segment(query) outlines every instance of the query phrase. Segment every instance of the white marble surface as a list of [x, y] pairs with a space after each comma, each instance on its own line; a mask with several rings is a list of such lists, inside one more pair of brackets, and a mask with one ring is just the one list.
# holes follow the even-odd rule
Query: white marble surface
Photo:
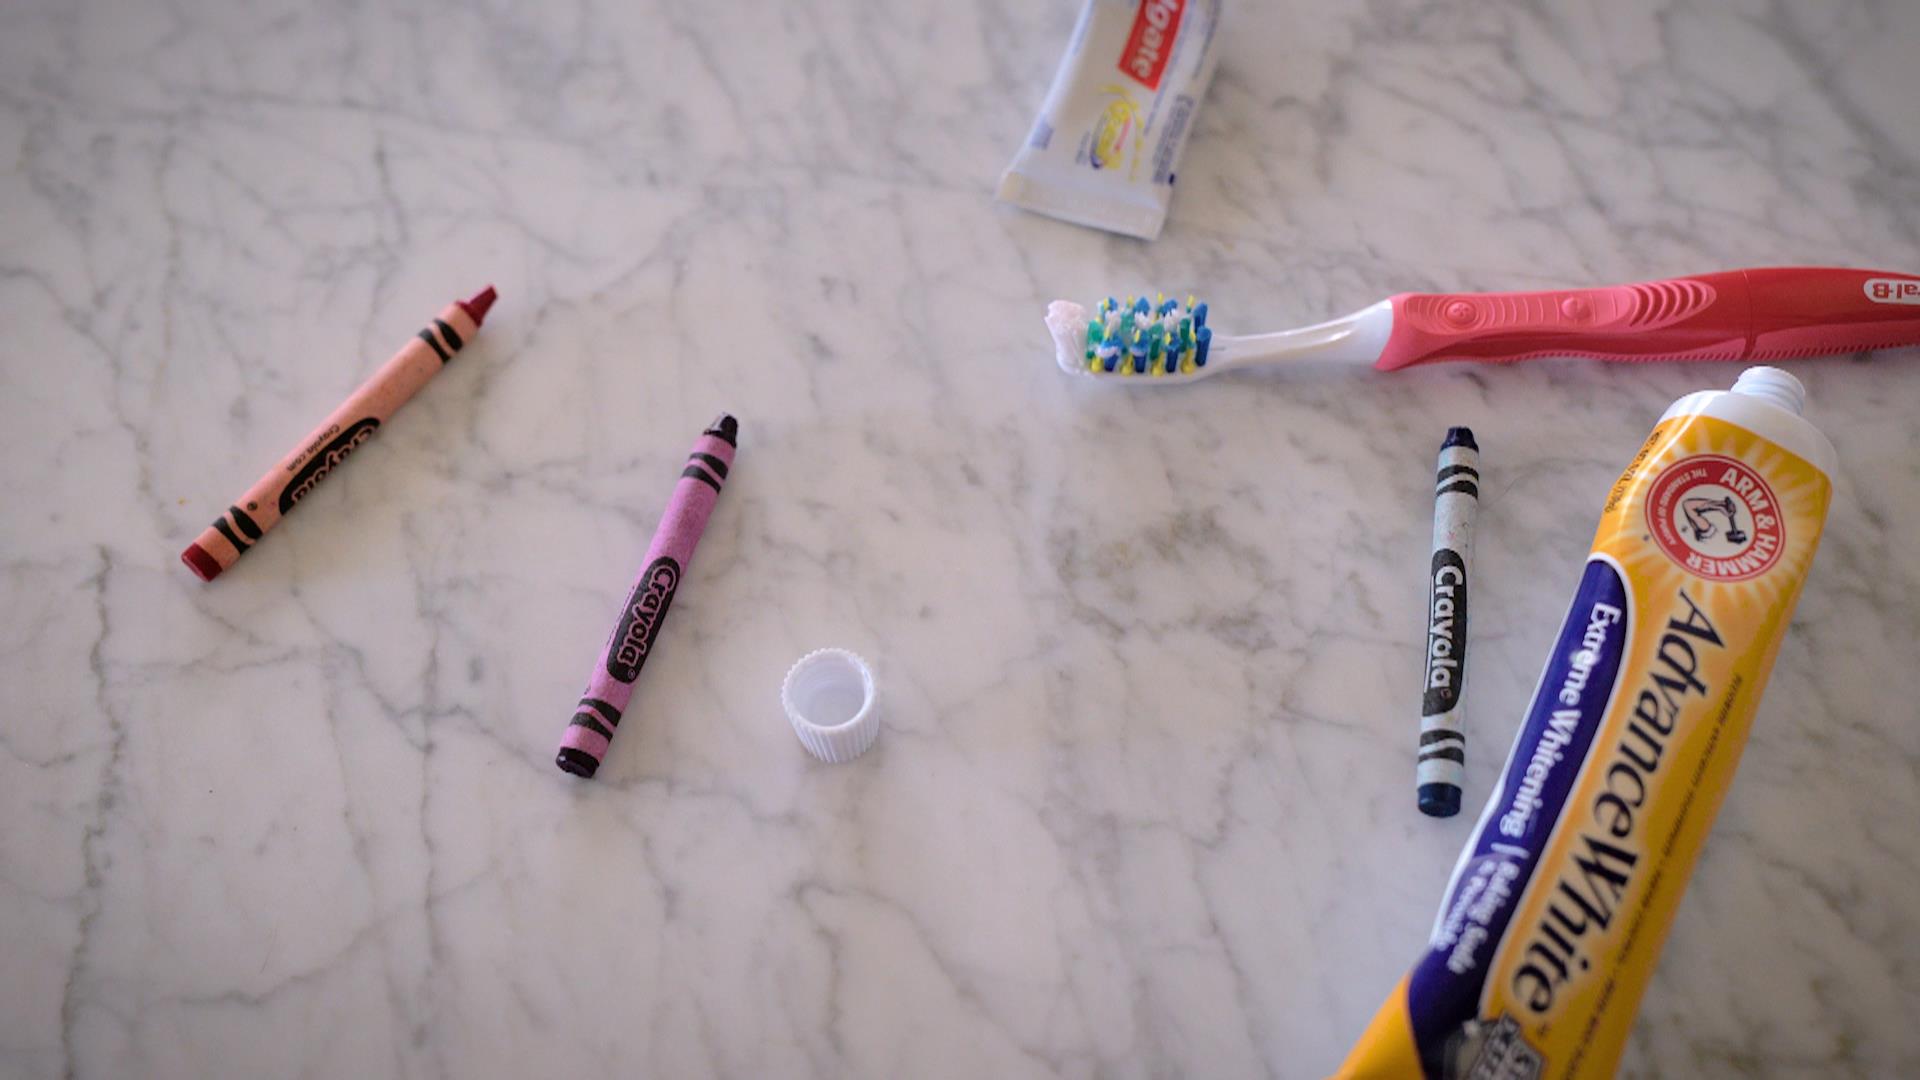
[[[1732, 365], [1294, 372], [1147, 394], [1065, 380], [1038, 321], [1045, 300], [1145, 287], [1202, 290], [1225, 328], [1272, 329], [1333, 315], [1403, 289], [1556, 287], [1795, 261], [1920, 268], [1920, 6], [1906, 1], [1238, 4], [1165, 236], [1150, 247], [1019, 213], [989, 199], [1064, 44], [1074, 4], [576, 2], [450, 5], [430, 15], [294, 2], [12, 0], [0, 8], [0, 1076], [1299, 1077], [1330, 1069], [1417, 948], [1468, 821], [1419, 818], [1410, 793], [1431, 456], [1447, 424], [1473, 424], [1489, 471], [1473, 629], [1471, 798], [1484, 797], [1577, 572], [1604, 489], [1668, 399], [1732, 379]], [[1735, 787], [1681, 913], [1624, 1062], [1628, 1076], [1890, 1076], [1920, 1072], [1920, 436], [1920, 355], [1798, 364], [1843, 460], [1832, 523]], [[284, 526], [211, 587], [176, 562], [183, 543], [443, 302], [491, 279], [503, 296], [482, 338]], [[556, 772], [551, 752], [692, 435], [721, 407], [743, 418], [741, 460], [601, 779], [583, 785]], [[872, 754], [837, 769], [804, 756], [776, 706], [784, 666], [825, 643], [878, 660], [889, 727]]]

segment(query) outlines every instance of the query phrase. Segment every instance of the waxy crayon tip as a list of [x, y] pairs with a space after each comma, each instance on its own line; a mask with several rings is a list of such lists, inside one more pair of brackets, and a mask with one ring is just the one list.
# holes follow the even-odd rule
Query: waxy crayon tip
[[730, 445], [737, 447], [738, 422], [735, 417], [727, 413], [721, 413], [706, 430], [705, 434], [721, 438]]
[[1418, 785], [1417, 800], [1419, 810], [1425, 815], [1435, 817], [1450, 817], [1458, 814], [1461, 808], [1462, 793], [1460, 787], [1447, 783], [1430, 783]]
[[1463, 446], [1470, 449], [1478, 450], [1474, 435], [1470, 428], [1462, 426], [1449, 427], [1441, 449], [1457, 446]]
[[182, 552], [181, 559], [202, 581], [209, 582], [222, 572], [222, 567], [197, 542], [191, 544]]
[[555, 763], [561, 770], [584, 779], [593, 777], [600, 762], [584, 752], [571, 747], [563, 747], [558, 752]]
[[497, 298], [495, 286], [489, 285], [469, 299], [457, 302], [473, 320], [476, 326], [480, 326]]

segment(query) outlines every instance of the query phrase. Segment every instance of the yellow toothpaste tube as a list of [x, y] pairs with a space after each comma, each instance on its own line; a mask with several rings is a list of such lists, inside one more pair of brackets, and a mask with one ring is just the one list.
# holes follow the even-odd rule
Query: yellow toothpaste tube
[[1801, 416], [1806, 394], [1796, 379], [1774, 368], [1743, 372], [1731, 391], [1691, 393], [1670, 407], [1609, 493], [1579, 586], [1502, 774], [1451, 876], [1426, 947], [1371, 1022], [1337, 1073], [1338, 1077], [1516, 1079], [1612, 1076], [1684, 889], [1732, 776], [1826, 519], [1835, 454], [1827, 438]]

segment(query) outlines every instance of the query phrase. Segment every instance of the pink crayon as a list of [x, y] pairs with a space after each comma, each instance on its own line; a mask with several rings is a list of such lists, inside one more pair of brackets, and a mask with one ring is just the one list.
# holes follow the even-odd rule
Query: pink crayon
[[470, 299], [452, 303], [351, 394], [337, 409], [182, 552], [182, 561], [204, 581], [210, 581], [232, 565], [358, 446], [370, 439], [380, 426], [450, 361], [477, 332], [497, 294], [490, 285]]
[[561, 738], [555, 764], [564, 771], [583, 778], [594, 776], [630, 701], [636, 681], [657, 640], [675, 594], [725, 482], [736, 452], [738, 423], [733, 416], [722, 413], [702, 435], [693, 448], [643, 561], [643, 569], [632, 587], [600, 661], [594, 666], [585, 692]]

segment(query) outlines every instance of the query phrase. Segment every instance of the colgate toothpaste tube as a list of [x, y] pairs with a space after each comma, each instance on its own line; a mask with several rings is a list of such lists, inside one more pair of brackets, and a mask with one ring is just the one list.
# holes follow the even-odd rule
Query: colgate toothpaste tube
[[1146, 239], [1156, 238], [1164, 222], [1182, 151], [1214, 66], [1220, 0], [1088, 0], [1034, 127], [1002, 179], [997, 197], [1018, 206], [1073, 222]]

